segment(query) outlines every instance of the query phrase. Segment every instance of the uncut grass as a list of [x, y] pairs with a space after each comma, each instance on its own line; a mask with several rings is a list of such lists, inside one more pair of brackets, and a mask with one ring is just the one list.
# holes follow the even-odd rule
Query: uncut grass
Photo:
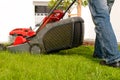
[[0, 54], [0, 80], [119, 80], [120, 74], [119, 75], [120, 71], [119, 68], [115, 68], [104, 66], [99, 65], [99, 59], [92, 58], [93, 48], [93, 46], [80, 46], [80, 47], [67, 50], [63, 50], [57, 53], [48, 54], [40, 55], [32, 55], [28, 53], [20, 54], [22, 53], [14, 54], [7, 51], [1, 51]]

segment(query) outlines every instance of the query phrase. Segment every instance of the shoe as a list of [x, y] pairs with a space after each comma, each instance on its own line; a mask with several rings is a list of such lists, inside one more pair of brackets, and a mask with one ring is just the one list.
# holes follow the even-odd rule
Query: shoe
[[113, 67], [120, 67], [120, 61], [118, 62], [113, 63], [109, 64], [105, 63], [107, 62], [103, 60], [99, 62], [101, 63], [99, 64], [108, 66]]

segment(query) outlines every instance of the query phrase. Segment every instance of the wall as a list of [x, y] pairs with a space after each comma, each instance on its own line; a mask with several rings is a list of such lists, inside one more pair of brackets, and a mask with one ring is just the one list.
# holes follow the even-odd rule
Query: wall
[[8, 40], [9, 32], [13, 29], [19, 27], [27, 27], [34, 26], [34, 20], [35, 22], [34, 17], [34, 11], [33, 4], [33, 0], [0, 0], [0, 42], [7, 42]]

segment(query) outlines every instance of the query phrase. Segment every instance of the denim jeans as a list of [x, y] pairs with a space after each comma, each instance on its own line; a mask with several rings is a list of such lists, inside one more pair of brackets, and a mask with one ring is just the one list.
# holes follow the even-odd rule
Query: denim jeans
[[99, 57], [104, 58], [107, 63], [108, 64], [120, 61], [120, 52], [118, 51], [118, 47], [116, 37], [112, 28], [112, 26], [110, 20], [110, 13], [112, 6], [114, 2], [114, 0], [88, 0], [89, 2], [89, 6], [93, 21], [95, 25], [96, 38], [95, 43], [95, 47], [94, 54], [98, 56]]

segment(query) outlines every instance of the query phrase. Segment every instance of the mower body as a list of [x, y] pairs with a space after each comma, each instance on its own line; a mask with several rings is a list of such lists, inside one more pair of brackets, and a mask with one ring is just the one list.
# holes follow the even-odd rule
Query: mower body
[[72, 18], [65, 19], [51, 23], [46, 24], [45, 27], [38, 32], [37, 33], [35, 36], [29, 38], [20, 44], [8, 46], [7, 49], [13, 52], [22, 52], [39, 53], [46, 53], [56, 51], [58, 51], [62, 49], [66, 49], [76, 47], [82, 44], [84, 36], [84, 22], [82, 18], [80, 17], [70, 17]]

